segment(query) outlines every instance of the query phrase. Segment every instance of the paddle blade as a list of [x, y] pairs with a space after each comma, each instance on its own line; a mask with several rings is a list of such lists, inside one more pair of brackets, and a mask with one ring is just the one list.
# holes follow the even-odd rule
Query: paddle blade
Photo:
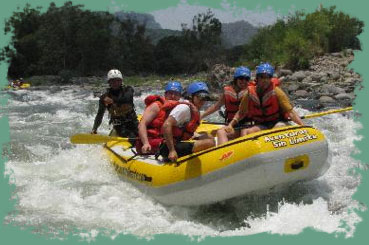
[[76, 144], [101, 144], [106, 143], [110, 141], [119, 141], [128, 142], [128, 138], [113, 137], [105, 135], [93, 134], [76, 134], [70, 137], [70, 139], [71, 143]]

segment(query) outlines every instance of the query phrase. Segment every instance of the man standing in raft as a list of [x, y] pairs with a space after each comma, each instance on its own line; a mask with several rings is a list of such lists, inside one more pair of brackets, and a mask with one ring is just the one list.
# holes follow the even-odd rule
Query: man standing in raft
[[177, 101], [171, 101], [165, 104], [162, 109], [170, 112], [165, 121], [162, 128], [165, 141], [160, 147], [160, 154], [165, 161], [170, 161], [175, 162], [180, 157], [206, 149], [215, 145], [214, 139], [208, 137], [190, 142], [180, 142], [191, 139], [200, 123], [200, 115], [199, 111], [204, 104], [206, 100], [210, 100], [208, 86], [203, 82], [197, 81], [190, 84], [187, 88], [188, 101], [179, 102]]
[[256, 86], [248, 86], [247, 92], [243, 97], [240, 104], [239, 110], [229, 124], [224, 128], [228, 132], [234, 131], [233, 127], [242, 119], [247, 116], [251, 118], [255, 123], [256, 125], [250, 128], [244, 129], [241, 132], [241, 136], [263, 130], [287, 125], [287, 121], [290, 119], [297, 124], [304, 125], [301, 119], [294, 110], [287, 96], [272, 80], [274, 69], [269, 63], [263, 63], [256, 68]]
[[113, 69], [108, 72], [107, 77], [108, 82], [110, 87], [107, 90], [100, 98], [98, 111], [94, 123], [93, 128], [91, 133], [96, 134], [98, 128], [101, 124], [105, 111], [108, 110], [110, 119], [108, 123], [113, 125], [113, 129], [110, 135], [112, 136], [116, 136], [132, 138], [131, 143], [134, 143], [134, 138], [138, 137], [137, 136], [138, 128], [138, 122], [133, 101], [134, 89], [130, 86], [122, 86], [123, 78], [122, 74], [119, 70]]
[[158, 152], [160, 144], [162, 143], [163, 139], [161, 128], [167, 116], [166, 111], [162, 110], [162, 108], [166, 101], [172, 100], [177, 101], [181, 98], [182, 92], [182, 86], [180, 82], [176, 81], [169, 81], [165, 87], [165, 92], [164, 97], [157, 95], [150, 95], [145, 98], [146, 107], [143, 114], [138, 126], [139, 138], [136, 142], [136, 149], [139, 154], [154, 154]]

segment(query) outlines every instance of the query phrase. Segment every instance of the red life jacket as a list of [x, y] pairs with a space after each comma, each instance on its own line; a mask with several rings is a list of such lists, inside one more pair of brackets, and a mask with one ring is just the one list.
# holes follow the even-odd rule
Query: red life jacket
[[274, 83], [270, 83], [270, 85], [263, 94], [260, 102], [260, 100], [256, 90], [256, 86], [248, 86], [248, 96], [249, 100], [248, 103], [249, 109], [249, 113], [253, 120], [258, 123], [268, 122], [275, 121], [282, 118], [277, 96], [275, 90], [276, 85]]
[[[169, 100], [171, 101], [167, 101], [162, 107], [162, 110], [166, 112], [166, 116], [163, 122], [164, 122], [169, 115], [173, 108], [180, 104], [185, 104], [189, 106], [190, 107], [191, 115], [191, 119], [187, 124], [182, 127], [180, 127], [176, 126], [172, 128], [173, 138], [179, 141], [183, 140], [187, 140], [191, 138], [196, 130], [200, 123], [200, 114], [196, 106], [191, 103], [187, 102], [183, 102], [175, 101]], [[161, 129], [161, 134], [163, 134], [162, 130]]]
[[[147, 125], [147, 130], [148, 140], [152, 150], [149, 154], [152, 154], [157, 152], [161, 143], [162, 143], [163, 139], [160, 135], [160, 133], [161, 127], [164, 122], [161, 118], [166, 117], [160, 114], [166, 113], [164, 111], [160, 110], [157, 116], [157, 117]], [[144, 102], [146, 106], [146, 108], [150, 106], [151, 104], [156, 103], [159, 107], [161, 109], [164, 104], [166, 101], [164, 97], [157, 95], [150, 95], [145, 98]], [[142, 140], [136, 140], [136, 149], [138, 153], [139, 154], [143, 154], [141, 150], [143, 145], [141, 141]]]
[[147, 126], [147, 133], [149, 138], [156, 138], [160, 137], [160, 131], [166, 117], [165, 111], [161, 110], [162, 106], [164, 105], [166, 101], [165, 98], [158, 95], [150, 95], [145, 98], [144, 103], [145, 101], [146, 108], [152, 104], [152, 103], [156, 103], [159, 107], [160, 110], [158, 114]]
[[157, 95], [148, 95], [144, 100], [144, 102], [146, 106], [146, 108], [150, 105], [155, 102], [160, 102], [162, 104], [166, 103], [164, 102], [166, 101], [164, 97]]
[[241, 91], [237, 93], [232, 86], [225, 86], [223, 90], [224, 90], [224, 96], [225, 102], [224, 100], [225, 105], [226, 113], [227, 118], [226, 118], [228, 122], [232, 120], [234, 116], [239, 109], [239, 106], [242, 98], [247, 89], [241, 90]]

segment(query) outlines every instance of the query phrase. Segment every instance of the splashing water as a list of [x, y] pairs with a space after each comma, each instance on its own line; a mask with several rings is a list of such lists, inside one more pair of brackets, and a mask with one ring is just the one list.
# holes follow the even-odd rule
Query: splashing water
[[[366, 166], [354, 159], [351, 155], [358, 152], [353, 142], [360, 139], [356, 132], [361, 128], [360, 123], [354, 121], [352, 113], [334, 114], [306, 120], [306, 124], [312, 125], [322, 131], [328, 139], [330, 150], [330, 169], [321, 177], [312, 181], [275, 188], [264, 192], [236, 198], [212, 205], [188, 208], [175, 206], [164, 206], [142, 193], [115, 173], [101, 147], [94, 145], [70, 145], [69, 138], [72, 134], [91, 131], [99, 99], [93, 97], [92, 92], [71, 86], [48, 90], [0, 92], [0, 96], [9, 95], [8, 103], [0, 115], [9, 117], [11, 141], [3, 149], [9, 160], [5, 164], [5, 173], [9, 178], [9, 183], [15, 187], [12, 197], [17, 200], [13, 212], [9, 213], [4, 223], [24, 227], [31, 227], [36, 232], [53, 237], [63, 237], [67, 234], [75, 234], [87, 240], [92, 240], [99, 234], [103, 234], [113, 239], [120, 234], [131, 234], [149, 239], [158, 234], [180, 234], [201, 239], [207, 236], [242, 236], [264, 232], [283, 234], [297, 234], [307, 227], [336, 235], [343, 234], [347, 237], [353, 236], [356, 224], [362, 220], [357, 213], [367, 208], [352, 198], [360, 182], [360, 177], [352, 168], [362, 168]], [[142, 113], [145, 94], [135, 99], [137, 112]], [[109, 128], [106, 118], [98, 133], [108, 134]], [[298, 113], [302, 115], [312, 113], [297, 107]], [[212, 121], [221, 119], [214, 114], [207, 119]]]

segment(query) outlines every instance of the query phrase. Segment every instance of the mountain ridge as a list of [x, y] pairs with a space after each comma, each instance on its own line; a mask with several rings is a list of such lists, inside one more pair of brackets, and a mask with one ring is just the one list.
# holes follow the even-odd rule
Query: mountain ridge
[[[241, 45], [247, 44], [251, 39], [257, 32], [258, 28], [246, 21], [242, 20], [228, 23], [222, 23], [222, 29], [221, 38], [224, 48], [230, 48]], [[125, 12], [121, 11], [115, 13], [119, 20], [122, 21], [129, 19], [136, 21], [140, 24], [144, 24], [146, 27], [146, 34], [151, 40], [156, 45], [159, 41], [161, 39], [168, 36], [177, 36], [181, 35], [181, 31], [179, 30], [163, 29], [159, 23], [157, 22], [152, 14], [145, 13], [129, 12]]]

